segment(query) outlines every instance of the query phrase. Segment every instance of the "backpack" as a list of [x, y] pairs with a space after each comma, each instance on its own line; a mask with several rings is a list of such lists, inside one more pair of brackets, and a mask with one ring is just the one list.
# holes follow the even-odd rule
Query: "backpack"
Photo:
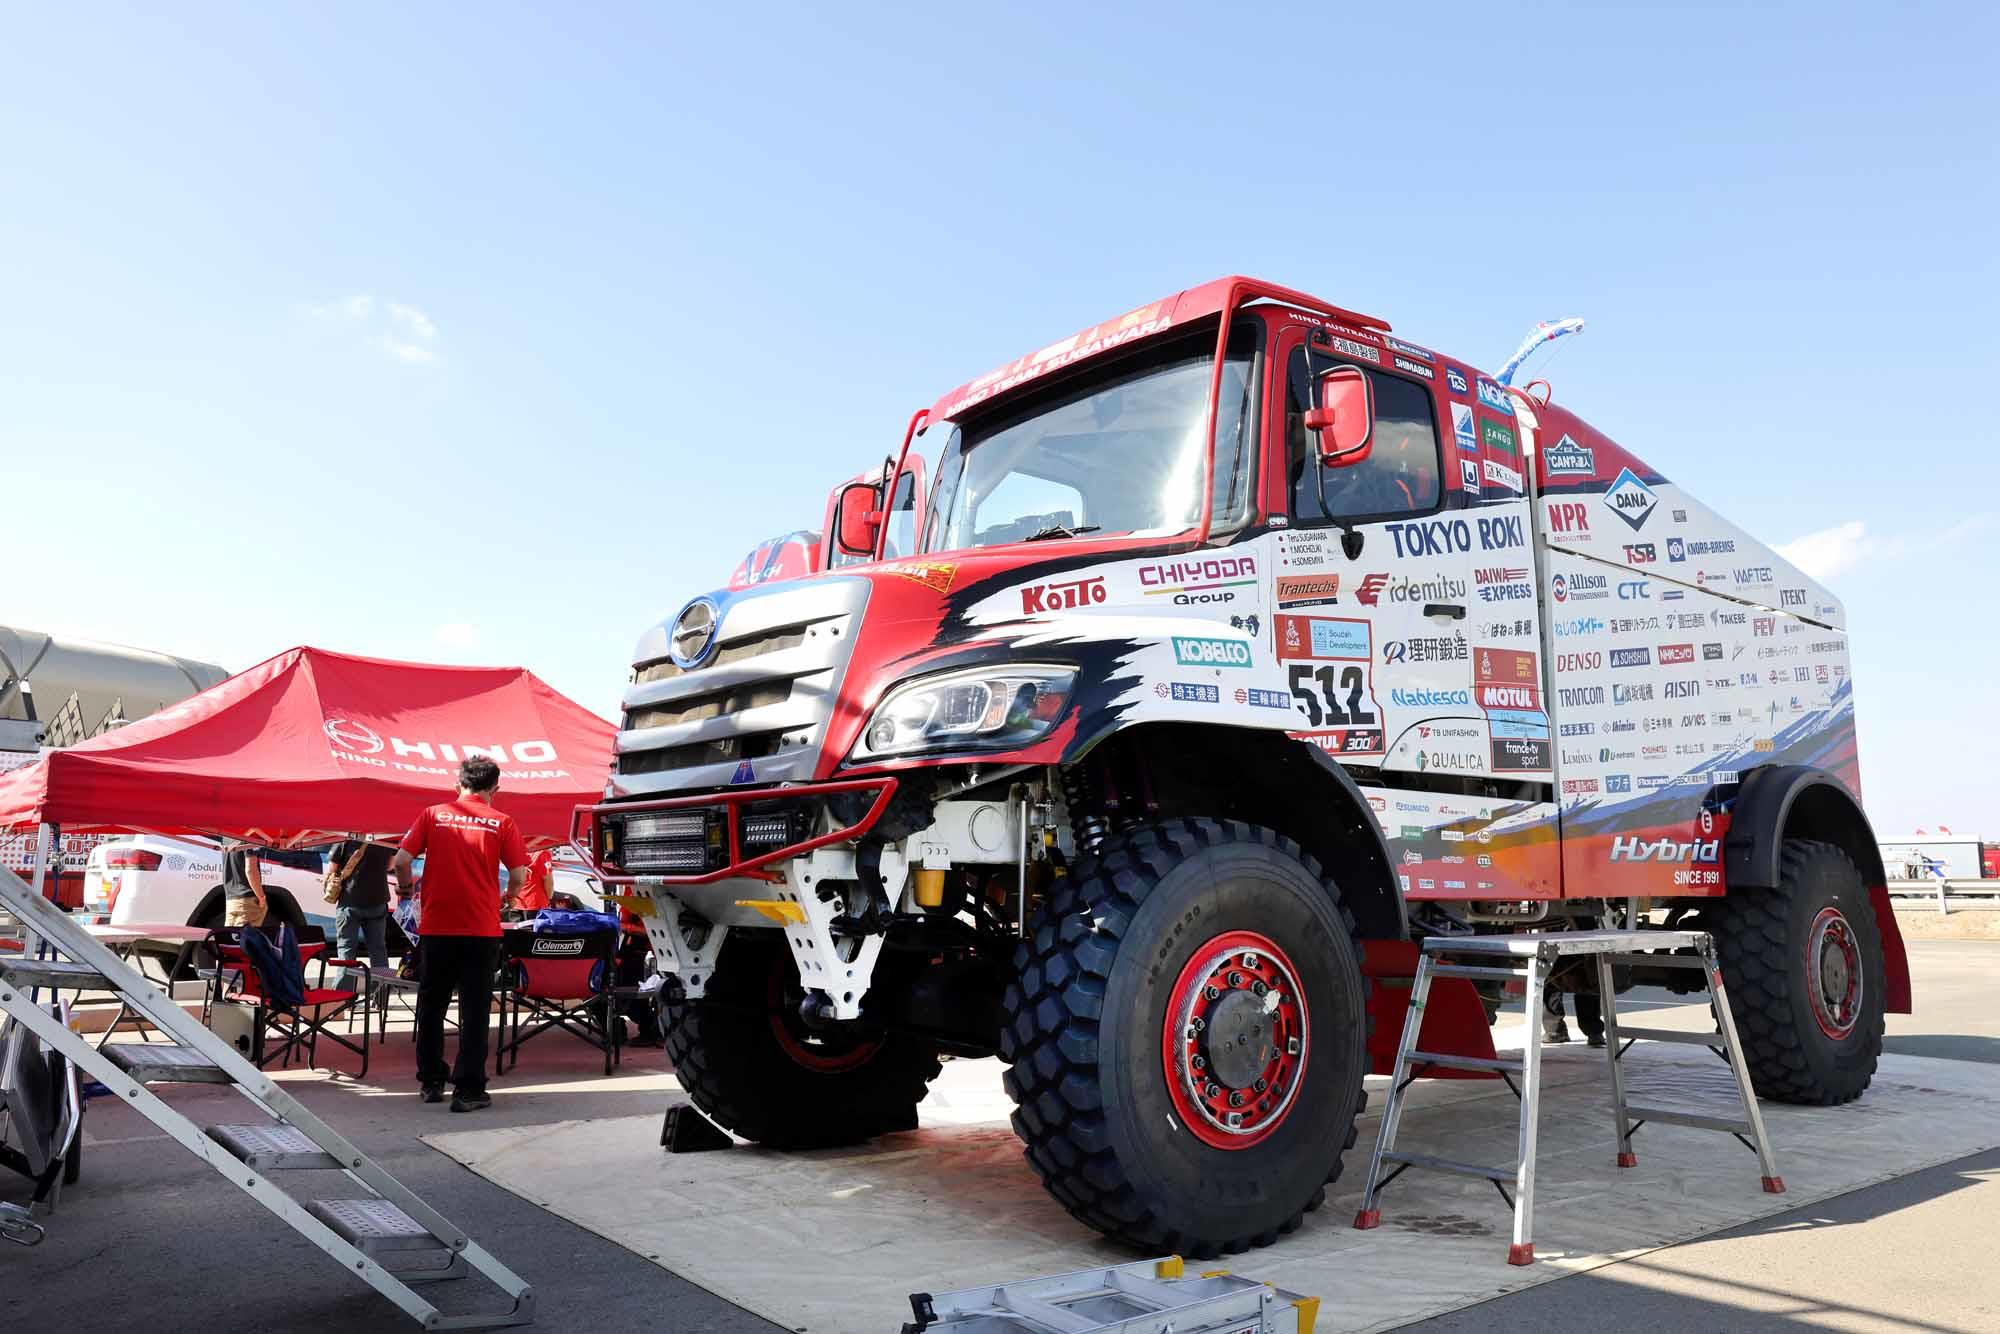
[[305, 988], [304, 970], [295, 933], [288, 924], [279, 923], [274, 936], [256, 928], [246, 928], [240, 933], [239, 942], [246, 957], [258, 975], [266, 1002], [272, 1007], [283, 1010], [295, 1010], [303, 1003]]

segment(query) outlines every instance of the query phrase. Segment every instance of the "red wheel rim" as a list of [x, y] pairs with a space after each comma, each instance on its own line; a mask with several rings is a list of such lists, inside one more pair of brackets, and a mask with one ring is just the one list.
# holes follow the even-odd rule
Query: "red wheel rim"
[[1298, 969], [1270, 939], [1254, 932], [1234, 931], [1217, 935], [1196, 950], [1173, 984], [1164, 1018], [1162, 1040], [1163, 1071], [1172, 1102], [1184, 1125], [1202, 1142], [1218, 1149], [1241, 1150], [1259, 1143], [1277, 1129], [1293, 1105], [1306, 1067], [1309, 1039], [1306, 1002], [1300, 990]]
[[1863, 998], [1864, 979], [1859, 943], [1849, 922], [1837, 908], [1829, 906], [1819, 912], [1808, 931], [1805, 948], [1806, 988], [1815, 1021], [1827, 1037], [1838, 1040], [1851, 1036], [1859, 1020]]
[[797, 1016], [796, 1002], [786, 994], [788, 956], [781, 955], [774, 964], [770, 980], [768, 1014], [772, 1030], [781, 1049], [800, 1067], [818, 1073], [837, 1073], [857, 1068], [867, 1063], [882, 1046], [882, 1039], [859, 1040], [820, 1034], [806, 1030]]

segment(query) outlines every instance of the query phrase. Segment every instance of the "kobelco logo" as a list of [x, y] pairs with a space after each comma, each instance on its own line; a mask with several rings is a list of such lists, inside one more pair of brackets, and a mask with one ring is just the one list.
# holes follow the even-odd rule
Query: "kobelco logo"
[[383, 749], [384, 743], [381, 737], [366, 726], [343, 719], [328, 718], [324, 721], [323, 730], [330, 740], [344, 749], [360, 754], [375, 754]]

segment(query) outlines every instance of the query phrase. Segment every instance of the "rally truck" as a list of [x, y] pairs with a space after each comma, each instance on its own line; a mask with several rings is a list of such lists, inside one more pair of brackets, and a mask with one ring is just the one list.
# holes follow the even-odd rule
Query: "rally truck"
[[[1713, 932], [1758, 1092], [1816, 1106], [1855, 1099], [1876, 1069], [1885, 1011], [1909, 1009], [1910, 979], [1858, 781], [1845, 615], [1837, 597], [1543, 392], [1517, 391], [1375, 319], [1263, 281], [1225, 277], [1080, 331], [953, 390], [913, 418], [896, 466], [839, 490], [828, 522], [854, 564], [692, 598], [638, 639], [606, 800], [578, 811], [577, 836], [606, 880], [648, 901], [675, 1072], [696, 1106], [739, 1136], [771, 1146], [826, 1147], [912, 1126], [941, 1053], [1000, 1057], [1027, 1158], [1053, 1195], [1082, 1222], [1145, 1250], [1210, 1254], [1271, 1242], [1319, 1204], [1355, 1134], [1366, 1072], [1387, 1069], [1422, 937], [1630, 924]], [[1478, 996], [1434, 989], [1423, 1045], [1492, 1051]], [[886, 534], [916, 503], [900, 480], [920, 456], [932, 476], [910, 554], [882, 560]], [[1624, 982], [1666, 986], [1686, 969], [1639, 967]]]

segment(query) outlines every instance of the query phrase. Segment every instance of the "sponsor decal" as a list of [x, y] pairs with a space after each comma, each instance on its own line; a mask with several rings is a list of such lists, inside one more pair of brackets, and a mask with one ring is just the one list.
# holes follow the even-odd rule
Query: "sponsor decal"
[[1620, 582], [1617, 586], [1617, 596], [1621, 601], [1642, 600], [1651, 600], [1651, 585], [1646, 581], [1641, 579]]
[[1698, 697], [1700, 693], [1700, 683], [1697, 679], [1667, 680], [1663, 685], [1663, 699], [1689, 699]]
[[1611, 862], [1652, 863], [1713, 863], [1719, 860], [1720, 839], [1675, 840], [1664, 836], [1656, 840], [1645, 840], [1636, 836], [1614, 835], [1610, 855]]
[[1485, 479], [1489, 482], [1506, 487], [1517, 492], [1523, 489], [1522, 477], [1518, 471], [1488, 458], [1483, 464]]
[[1471, 405], [1454, 401], [1449, 404], [1455, 442], [1460, 449], [1475, 452], [1478, 448], [1478, 440], [1473, 411]]
[[1020, 589], [1023, 614], [1039, 614], [1106, 603], [1108, 596], [1104, 576], [1092, 577], [1027, 586]]
[[1480, 424], [1482, 442], [1488, 449], [1508, 454], [1518, 453], [1518, 446], [1512, 430], [1504, 426], [1493, 422], [1482, 420]]
[[1244, 555], [1152, 562], [1138, 566], [1138, 579], [1144, 596], [1168, 596], [1175, 605], [1197, 605], [1233, 601], [1237, 594], [1230, 590], [1248, 588], [1255, 584], [1257, 572], [1254, 557]]
[[1375, 573], [1364, 576], [1354, 595], [1362, 605], [1371, 606], [1378, 605], [1380, 597], [1389, 577], [1386, 573]]
[[530, 944], [531, 954], [538, 956], [581, 956], [587, 942], [582, 939], [565, 940], [540, 937], [535, 937]]
[[1588, 477], [1595, 473], [1594, 455], [1589, 448], [1579, 445], [1566, 432], [1556, 443], [1543, 451], [1543, 461], [1546, 474], [1552, 477]]
[[1219, 689], [1214, 685], [1178, 682], [1160, 682], [1154, 687], [1159, 696], [1178, 703], [1204, 703], [1213, 704], [1219, 702]]
[[1658, 663], [1663, 666], [1676, 665], [1693, 662], [1695, 658], [1695, 648], [1692, 643], [1661, 645], [1658, 649]]
[[1464, 518], [1404, 523], [1393, 523], [1386, 525], [1399, 558], [1446, 555], [1470, 552], [1472, 548], [1472, 527]]
[[1253, 687], [1236, 689], [1235, 697], [1237, 704], [1247, 704], [1253, 707], [1288, 709], [1292, 707], [1292, 700], [1282, 691]]
[[1446, 379], [1450, 392], [1458, 394], [1464, 394], [1469, 392], [1469, 387], [1466, 376], [1456, 368], [1446, 367], [1445, 371]]
[[1176, 636], [1171, 640], [1176, 662], [1182, 665], [1189, 665], [1234, 668], [1248, 668], [1253, 664], [1249, 645], [1243, 641]]
[[[335, 758], [353, 761], [378, 768], [392, 768], [410, 772], [429, 772], [416, 762], [455, 764], [474, 756], [483, 756], [503, 765], [541, 765], [558, 763], [558, 755], [552, 743], [545, 739], [489, 743], [449, 743], [433, 740], [411, 741], [395, 735], [384, 737], [364, 724], [339, 717], [323, 719], [323, 733], [335, 748], [328, 752]], [[506, 777], [567, 777], [566, 772], [502, 773]], [[386, 749], [393, 758], [376, 759]]]
[[1678, 588], [1668, 588], [1663, 591], [1661, 596], [1663, 601], [1676, 601], [1683, 600], [1685, 596], [1685, 591]]
[[1557, 636], [1562, 637], [1594, 634], [1606, 630], [1606, 622], [1596, 617], [1578, 617], [1570, 620], [1556, 623], [1554, 627]]
[[1503, 516], [1482, 517], [1476, 522], [1481, 549], [1495, 550], [1524, 546], [1526, 541], [1521, 516]]
[[1780, 608], [1804, 608], [1807, 603], [1806, 593], [1804, 589], [1780, 589]]
[[1775, 637], [1776, 629], [1776, 616], [1757, 616], [1751, 621], [1753, 637]]
[[1512, 417], [1514, 413], [1513, 405], [1507, 393], [1493, 382], [1483, 377], [1476, 379], [1477, 397], [1480, 404], [1503, 416]]
[[1331, 342], [1334, 349], [1341, 354], [1378, 365], [1383, 361], [1379, 350], [1369, 345], [1336, 335], [1331, 337]]
[[1393, 351], [1419, 360], [1425, 363], [1435, 363], [1435, 355], [1428, 350], [1405, 342], [1385, 334], [1382, 338], [1383, 343]]
[[1383, 660], [1385, 664], [1463, 661], [1469, 656], [1467, 646], [1462, 636], [1455, 634], [1451, 636], [1419, 636], [1408, 639], [1384, 642]]
[[1479, 466], [1477, 461], [1470, 459], [1460, 459], [1462, 486], [1464, 490], [1476, 492], [1481, 490], [1481, 484]]
[[1278, 608], [1299, 606], [1333, 604], [1338, 602], [1339, 574], [1278, 576], [1275, 582], [1275, 595]]
[[1601, 651], [1584, 651], [1562, 652], [1555, 655], [1554, 668], [1557, 673], [1581, 672], [1599, 670], [1603, 668], [1603, 655]]
[[1683, 563], [1687, 560], [1686, 545], [1684, 539], [1677, 537], [1670, 537], [1666, 542], [1668, 559], [1672, 563]]
[[[1731, 574], [1733, 582], [1740, 586], [1745, 585], [1757, 586], [1770, 584], [1774, 581], [1771, 567], [1766, 566], [1733, 567]], [[1804, 603], [1802, 594], [1799, 602]]]
[[1529, 576], [1528, 569], [1513, 567], [1483, 567], [1475, 570], [1475, 580], [1481, 600], [1491, 602], [1513, 600], [1532, 600], [1533, 590], [1525, 581]]
[[1589, 535], [1588, 510], [1584, 503], [1571, 501], [1548, 502], [1547, 511], [1549, 529], [1555, 533], [1578, 535]]
[[1471, 701], [1470, 692], [1462, 690], [1437, 690], [1417, 688], [1413, 689], [1395, 689], [1391, 691], [1392, 704], [1400, 708], [1437, 708], [1470, 707]]
[[756, 782], [756, 777], [752, 762], [746, 759], [739, 762], [729, 781], [731, 785], [738, 785]]
[[941, 593], [949, 591], [955, 578], [958, 565], [954, 563], [946, 563], [911, 561], [898, 561], [879, 567], [885, 572], [915, 581]]
[[1602, 497], [1603, 504], [1635, 531], [1641, 529], [1659, 503], [1656, 494], [1628, 467], [1622, 469], [1618, 477]]
[[1565, 795], [1578, 795], [1595, 794], [1600, 791], [1600, 784], [1598, 779], [1564, 779], [1562, 783], [1562, 790]]
[[1606, 794], [1629, 794], [1632, 790], [1632, 779], [1630, 774], [1612, 774], [1606, 776], [1604, 780]]
[[1622, 547], [1627, 563], [1635, 565], [1655, 562], [1657, 558], [1655, 545], [1651, 543], [1627, 544]]
[[1395, 356], [1391, 359], [1396, 369], [1400, 370], [1427, 380], [1434, 380], [1435, 374], [1431, 368], [1413, 359], [1402, 356]]

